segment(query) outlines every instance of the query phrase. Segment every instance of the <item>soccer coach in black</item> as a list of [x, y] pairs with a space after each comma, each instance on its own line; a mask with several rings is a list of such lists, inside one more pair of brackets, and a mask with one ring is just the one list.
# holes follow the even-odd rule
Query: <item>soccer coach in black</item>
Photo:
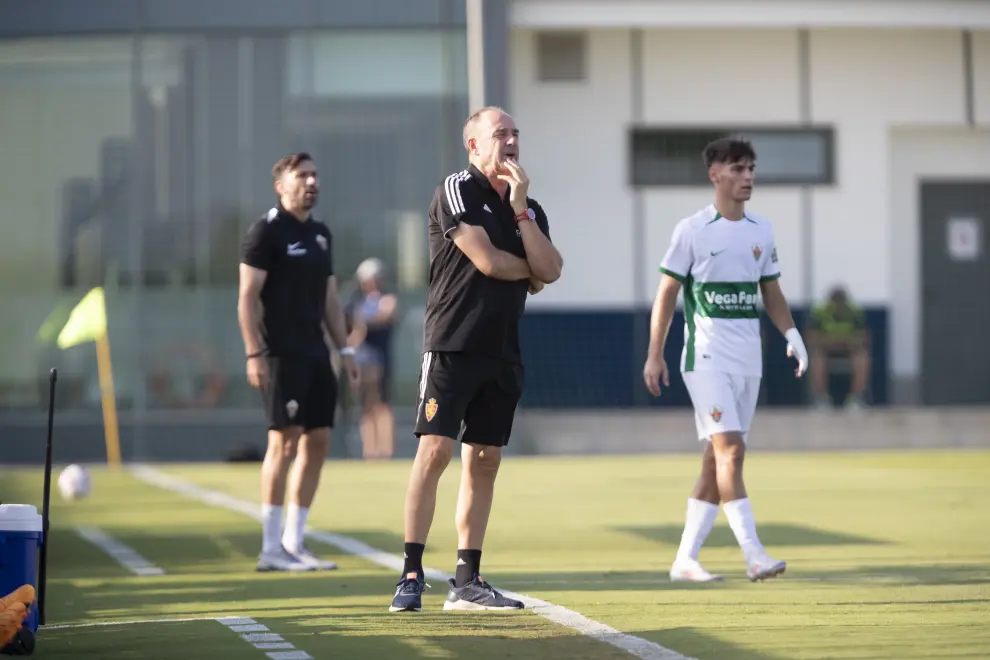
[[463, 139], [470, 167], [447, 177], [436, 189], [429, 211], [430, 270], [415, 434], [420, 438], [405, 500], [405, 564], [389, 611], [420, 611], [424, 580], [422, 557], [435, 509], [438, 481], [448, 464], [463, 423], [461, 442], [462, 474], [456, 517], [458, 548], [455, 579], [451, 582], [444, 610], [509, 610], [523, 608], [522, 602], [504, 597], [480, 576], [480, 561], [502, 449], [508, 442], [515, 412], [524, 385], [518, 326], [528, 293], [535, 293], [561, 276], [562, 258], [550, 240], [547, 217], [538, 203], [527, 196], [530, 181], [519, 163], [519, 132], [512, 118], [500, 108], [489, 107], [472, 114], [464, 124]]
[[[281, 158], [271, 170], [278, 204], [250, 227], [244, 242], [239, 273], [238, 318], [245, 347], [248, 382], [262, 392], [269, 429], [267, 450], [261, 473], [262, 548], [257, 567], [260, 571], [304, 571], [337, 568], [333, 563], [316, 558], [303, 544], [303, 533], [329, 447], [336, 406], [337, 382], [324, 336], [324, 328], [340, 352], [343, 366], [354, 383], [358, 379], [353, 348], [347, 346], [347, 334], [332, 261], [332, 236], [327, 226], [311, 217], [320, 190], [316, 167], [310, 155], [301, 151]], [[289, 494], [283, 534], [282, 521], [287, 477]], [[291, 476], [287, 471], [295, 458]]]

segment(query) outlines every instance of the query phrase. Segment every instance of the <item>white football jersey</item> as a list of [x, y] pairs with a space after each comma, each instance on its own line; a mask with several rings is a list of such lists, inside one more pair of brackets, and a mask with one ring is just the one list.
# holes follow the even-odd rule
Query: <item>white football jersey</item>
[[749, 376], [762, 376], [762, 344], [760, 331], [759, 283], [780, 277], [772, 226], [768, 220], [749, 212], [741, 220], [733, 221], [721, 216], [712, 204], [693, 215], [680, 221], [673, 232], [671, 244], [661, 264], [660, 271], [679, 280], [683, 286], [685, 325], [685, 339], [681, 362], [682, 372], [709, 370]]

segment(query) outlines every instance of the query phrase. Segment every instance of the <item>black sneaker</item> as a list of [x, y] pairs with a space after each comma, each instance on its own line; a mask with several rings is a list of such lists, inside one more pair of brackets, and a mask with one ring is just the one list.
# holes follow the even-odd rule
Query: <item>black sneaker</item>
[[508, 598], [503, 595], [479, 576], [471, 582], [460, 588], [456, 587], [453, 579], [449, 580], [450, 588], [444, 606], [444, 610], [490, 610], [499, 611], [524, 609], [524, 604], [520, 601]]
[[10, 642], [0, 650], [0, 654], [16, 656], [30, 656], [34, 654], [36, 642], [34, 633], [28, 628], [25, 627], [18, 631]]
[[425, 583], [425, 579], [415, 573], [409, 573], [398, 582], [395, 594], [391, 605], [389, 609], [390, 612], [420, 612], [422, 609], [422, 601], [421, 597], [424, 590], [430, 586]]

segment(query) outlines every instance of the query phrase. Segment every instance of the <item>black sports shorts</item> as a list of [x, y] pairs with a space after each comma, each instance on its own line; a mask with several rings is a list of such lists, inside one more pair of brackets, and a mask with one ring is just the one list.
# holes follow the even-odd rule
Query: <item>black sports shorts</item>
[[324, 427], [333, 428], [337, 401], [337, 377], [328, 357], [268, 357], [269, 382], [262, 387], [262, 396], [269, 429], [278, 430], [293, 426], [300, 426], [307, 430]]
[[417, 436], [436, 435], [457, 439], [463, 423], [464, 431], [460, 441], [465, 443], [501, 447], [508, 444], [515, 412], [523, 390], [524, 383], [523, 368], [519, 364], [479, 355], [454, 352], [425, 352], [422, 360], [415, 432]]

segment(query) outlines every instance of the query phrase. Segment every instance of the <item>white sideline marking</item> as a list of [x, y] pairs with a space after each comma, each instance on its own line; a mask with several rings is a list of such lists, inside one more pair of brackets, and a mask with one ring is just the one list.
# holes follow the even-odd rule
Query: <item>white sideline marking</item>
[[164, 575], [165, 571], [161, 568], [152, 564], [139, 554], [132, 548], [110, 536], [99, 528], [87, 526], [81, 526], [76, 528], [77, 533], [83, 538], [102, 550], [122, 566], [138, 576]]
[[290, 643], [285, 641], [280, 635], [270, 632], [268, 628], [252, 619], [241, 617], [224, 617], [214, 619], [234, 632], [241, 632], [241, 638], [256, 648], [262, 650], [283, 649], [269, 652], [265, 655], [272, 660], [312, 660], [312, 656], [305, 652], [297, 649]]
[[264, 625], [260, 624], [245, 624], [243, 625], [233, 625], [229, 626], [232, 631], [240, 633], [259, 632], [268, 630]]
[[[220, 622], [233, 632], [242, 633], [238, 635], [257, 649], [271, 652], [265, 654], [272, 660], [312, 660], [308, 654], [296, 648], [277, 634], [271, 633], [267, 627], [249, 618], [204, 616], [204, 617], [166, 618], [122, 621], [110, 621], [47, 625], [39, 626], [39, 630], [58, 630], [113, 626], [146, 625], [208, 621]], [[244, 634], [249, 633], [265, 632], [268, 634]], [[290, 653], [295, 655], [280, 655], [280, 653]]]
[[[549, 620], [616, 647], [644, 660], [696, 660], [653, 642], [620, 631], [561, 606], [518, 593], [503, 591], [504, 595], [522, 601], [528, 609]], [[148, 466], [134, 466], [129, 469], [135, 477], [147, 483], [205, 503], [235, 511], [260, 522], [260, 506], [217, 491], [207, 489]], [[378, 565], [399, 572], [403, 569], [403, 560], [397, 556], [372, 547], [358, 540], [337, 534], [307, 528], [305, 535], [309, 538], [334, 546], [346, 553], [361, 557]], [[428, 578], [446, 581], [454, 576], [428, 567], [424, 571]], [[295, 660], [284, 657], [276, 660]]]

